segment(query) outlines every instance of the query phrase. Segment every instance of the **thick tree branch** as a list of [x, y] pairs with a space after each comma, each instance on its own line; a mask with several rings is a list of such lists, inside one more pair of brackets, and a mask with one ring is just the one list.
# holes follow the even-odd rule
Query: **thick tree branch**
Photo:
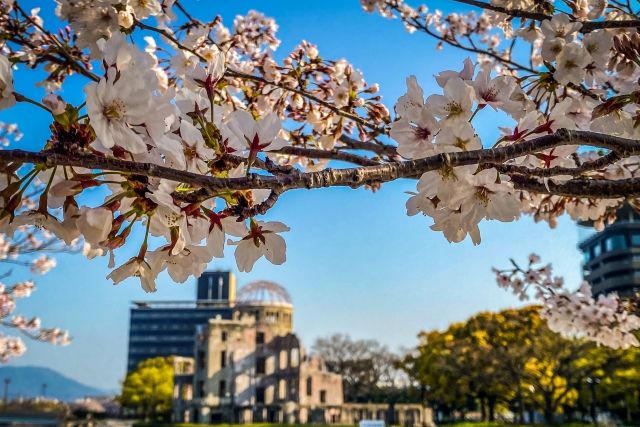
[[391, 157], [397, 157], [398, 155], [397, 151], [395, 146], [386, 144], [380, 142], [362, 141], [353, 138], [345, 134], [340, 136], [340, 140], [347, 148], [352, 149], [364, 150], [373, 152], [380, 155], [385, 155]]
[[516, 174], [511, 176], [511, 180], [515, 188], [532, 192], [559, 196], [603, 199], [636, 197], [640, 195], [640, 178], [632, 178], [620, 180], [605, 180], [573, 179], [564, 183], [556, 183], [549, 181], [545, 183], [541, 182], [534, 178]]
[[525, 166], [506, 164], [487, 164], [488, 167], [494, 167], [501, 172], [509, 174], [515, 173], [525, 175], [543, 177], [549, 177], [565, 175], [572, 176], [578, 176], [586, 172], [597, 170], [612, 164], [621, 159], [621, 157], [617, 152], [613, 151], [595, 160], [582, 163], [581, 165], [574, 167], [562, 167], [558, 166], [543, 169], [539, 168], [530, 168]]
[[[538, 21], [551, 19], [554, 16], [546, 14], [517, 9], [511, 9], [495, 5], [485, 2], [477, 0], [452, 0], [452, 1], [477, 7], [483, 9], [501, 13], [517, 18], [530, 19]], [[581, 22], [582, 25], [581, 32], [586, 33], [600, 29], [629, 28], [640, 28], [640, 20], [606, 20], [604, 21], [589, 21]]]
[[241, 178], [221, 178], [177, 170], [151, 163], [138, 163], [120, 159], [103, 157], [94, 154], [42, 152], [36, 153], [19, 150], [10, 150], [0, 151], [0, 162], [9, 163], [13, 162], [22, 163], [41, 164], [48, 168], [55, 166], [74, 166], [162, 178], [202, 188], [194, 193], [180, 193], [175, 196], [184, 201], [199, 201], [212, 197], [222, 190], [275, 189], [283, 192], [290, 189], [344, 186], [355, 188], [368, 184], [388, 182], [401, 178], [413, 178], [427, 171], [439, 169], [444, 166], [456, 166], [476, 164], [499, 163], [525, 155], [563, 145], [585, 145], [613, 150], [624, 157], [640, 153], [640, 141], [633, 140], [592, 132], [561, 129], [556, 133], [501, 147], [463, 152], [441, 154], [421, 159], [342, 169], [327, 169], [315, 172], [269, 175], [261, 175], [253, 173]]
[[483, 9], [501, 13], [506, 14], [513, 17], [537, 20], [538, 21], [549, 19], [553, 17], [546, 14], [533, 12], [517, 9], [511, 9], [491, 4], [486, 2], [475, 0], [452, 0], [452, 1], [469, 5], [477, 7]]
[[363, 166], [371, 166], [379, 164], [379, 162], [366, 157], [356, 155], [349, 153], [336, 150], [324, 150], [300, 147], [296, 146], [287, 146], [273, 152], [281, 154], [300, 156], [310, 158], [315, 158], [339, 160]]

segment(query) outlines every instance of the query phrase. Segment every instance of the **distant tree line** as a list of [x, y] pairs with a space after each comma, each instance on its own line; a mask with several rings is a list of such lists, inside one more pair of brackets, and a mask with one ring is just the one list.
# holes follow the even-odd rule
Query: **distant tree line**
[[381, 402], [385, 403], [404, 402], [419, 402], [420, 396], [415, 387], [409, 387], [408, 378], [403, 368], [402, 358], [374, 339], [354, 339], [345, 334], [335, 334], [330, 336], [317, 339], [312, 347], [312, 352], [323, 359], [328, 370], [342, 375], [343, 379], [344, 401], [349, 402]]

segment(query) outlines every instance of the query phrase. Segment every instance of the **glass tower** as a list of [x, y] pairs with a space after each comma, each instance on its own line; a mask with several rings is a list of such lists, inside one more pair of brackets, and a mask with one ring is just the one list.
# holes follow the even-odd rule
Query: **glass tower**
[[[616, 292], [621, 296], [630, 296], [640, 291], [640, 216], [629, 206], [625, 205], [618, 213], [617, 219], [613, 224], [607, 225], [601, 232], [587, 232], [583, 229], [580, 233], [581, 240], [578, 247], [583, 252], [583, 276], [591, 284], [594, 295]], [[583, 226], [591, 227], [591, 224], [583, 224]]]
[[194, 352], [196, 328], [207, 324], [209, 319], [219, 317], [223, 319], [231, 319], [233, 307], [235, 303], [235, 277], [232, 272], [224, 271], [204, 272], [198, 280], [195, 300], [189, 301], [134, 301], [130, 311], [130, 324], [127, 371], [131, 371], [143, 360], [155, 357], [177, 356], [194, 357]]

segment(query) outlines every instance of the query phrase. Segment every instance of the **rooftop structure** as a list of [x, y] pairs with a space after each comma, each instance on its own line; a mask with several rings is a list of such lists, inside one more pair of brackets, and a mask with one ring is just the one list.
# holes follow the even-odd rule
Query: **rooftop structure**
[[260, 305], [283, 306], [292, 306], [292, 301], [288, 291], [276, 283], [268, 281], [256, 281], [247, 284], [239, 290], [237, 300], [238, 304], [249, 305]]

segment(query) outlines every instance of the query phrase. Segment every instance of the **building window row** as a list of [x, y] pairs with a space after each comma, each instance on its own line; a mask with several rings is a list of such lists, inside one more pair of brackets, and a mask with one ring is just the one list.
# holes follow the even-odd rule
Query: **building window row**
[[153, 355], [160, 354], [164, 355], [168, 354], [181, 355], [187, 356], [193, 353], [191, 347], [186, 348], [182, 347], [153, 347], [141, 346], [139, 347], [130, 347], [129, 352], [130, 355], [136, 354]]
[[188, 344], [193, 344], [193, 337], [190, 335], [184, 336], [186, 335], [141, 335], [134, 334], [130, 335], [130, 342], [145, 342], [182, 341]]
[[132, 331], [150, 331], [154, 330], [171, 331], [194, 331], [194, 326], [190, 324], [160, 323], [132, 323], [130, 329]]
[[585, 262], [587, 262], [598, 257], [604, 253], [625, 249], [632, 247], [636, 247], [640, 248], [640, 232], [633, 232], [629, 234], [619, 232], [608, 236], [603, 239], [599, 240], [584, 250], [584, 254]]
[[207, 313], [194, 313], [193, 311], [185, 312], [175, 312], [171, 311], [163, 312], [159, 312], [155, 310], [137, 310], [131, 312], [131, 318], [134, 319], [189, 319], [200, 324], [201, 320], [206, 322], [209, 318], [213, 318], [218, 314], [213, 312]]

